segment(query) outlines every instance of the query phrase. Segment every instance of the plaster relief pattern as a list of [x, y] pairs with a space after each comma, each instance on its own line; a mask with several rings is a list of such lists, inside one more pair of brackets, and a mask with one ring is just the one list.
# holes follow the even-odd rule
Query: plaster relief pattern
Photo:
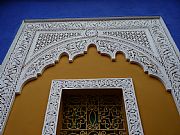
[[[88, 46], [91, 44], [95, 44], [100, 53], [109, 55], [114, 60], [117, 52], [122, 52], [130, 62], [135, 62], [142, 66], [145, 72], [160, 79], [168, 91], [170, 89], [178, 110], [180, 113], [180, 54], [163, 21], [160, 17], [138, 17], [136, 18], [121, 18], [91, 19], [69, 20], [63, 21], [59, 20], [51, 21], [53, 20], [39, 21], [34, 20], [32, 21], [27, 21], [23, 23], [1, 67], [0, 76], [0, 134], [2, 134], [12, 105], [15, 97], [15, 93], [20, 93], [23, 85], [28, 81], [37, 78], [37, 74], [42, 74], [43, 70], [48, 67], [55, 64], [63, 54], [69, 55], [69, 60], [72, 62], [75, 57], [79, 55], [83, 55], [87, 50]], [[42, 38], [37, 39], [35, 36], [37, 33], [44, 34]], [[54, 33], [64, 33], [65, 35], [61, 34], [56, 36], [55, 38]], [[147, 37], [145, 30], [150, 32]], [[153, 54], [156, 49], [157, 55]]]
[[146, 48], [151, 51], [152, 51], [151, 46], [150, 48], [150, 44], [147, 37], [146, 33], [144, 31], [140, 31], [136, 30], [138, 31], [115, 31], [105, 32], [102, 34], [110, 36], [117, 37], [133, 42], [135, 42], [135, 43], [140, 45]]
[[[118, 89], [122, 89], [125, 107], [127, 121], [128, 127], [128, 131], [130, 135], [144, 135], [143, 130], [139, 113], [138, 107], [134, 90], [133, 83], [131, 78], [106, 78], [104, 79], [91, 79], [71, 80], [53, 80], [52, 83], [48, 102], [47, 107], [42, 134], [43, 135], [55, 135], [58, 121], [59, 110], [60, 106], [62, 91], [62, 89], [66, 90], [71, 89], [75, 90], [78, 89], [96, 89], [101, 88], [106, 89], [113, 88]], [[83, 134], [81, 135], [85, 135], [87, 134]]]
[[167, 89], [170, 89], [170, 86], [168, 81], [167, 80], [166, 76], [164, 72], [165, 72], [161, 66], [159, 66], [158, 62], [155, 61], [151, 58], [146, 55], [145, 55], [141, 52], [140, 52], [132, 47], [126, 46], [128, 45], [119, 44], [115, 42], [111, 42], [106, 40], [98, 40], [97, 43], [98, 49], [101, 53], [110, 55], [111, 57], [115, 59], [115, 54], [118, 52], [123, 52], [125, 54], [126, 58], [127, 59], [131, 61], [129, 62], [135, 62], [142, 66], [145, 72], [148, 72], [149, 75], [152, 75], [158, 77], [160, 79]]
[[58, 42], [59, 40], [63, 40], [68, 38], [77, 37], [75, 36], [80, 36], [80, 33], [70, 32], [72, 33], [66, 33], [68, 32], [64, 33], [59, 33], [55, 32], [57, 33], [40, 33], [37, 40], [35, 47], [33, 51], [33, 53], [36, 53], [37, 51], [42, 49], [54, 42]]

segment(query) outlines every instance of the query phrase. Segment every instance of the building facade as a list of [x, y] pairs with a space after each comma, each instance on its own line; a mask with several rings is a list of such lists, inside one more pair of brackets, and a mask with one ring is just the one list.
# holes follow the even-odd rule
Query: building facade
[[119, 135], [124, 134], [141, 134], [154, 135], [159, 134], [176, 135], [180, 134], [179, 124], [180, 125], [179, 113], [180, 111], [180, 83], [179, 79], [180, 71], [180, 58], [179, 52], [164, 23], [161, 17], [127, 17], [123, 18], [113, 18], [48, 20], [27, 20], [23, 22], [9, 51], [1, 67], [0, 77], [1, 101], [1, 107], [0, 128], [1, 134], [9, 135], [40, 134], [54, 134], [67, 134], [96, 135], [115, 134]]

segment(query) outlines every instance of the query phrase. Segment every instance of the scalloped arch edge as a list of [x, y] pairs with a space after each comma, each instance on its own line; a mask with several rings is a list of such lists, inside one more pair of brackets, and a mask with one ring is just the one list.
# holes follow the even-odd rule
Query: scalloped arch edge
[[[68, 57], [69, 58], [69, 62], [72, 63], [73, 63], [73, 62], [77, 57], [81, 56], [81, 57], [85, 55], [88, 51], [88, 48], [92, 46], [92, 44], [89, 44], [84, 51], [85, 52], [82, 52], [73, 56], [72, 56], [67, 52], [62, 52], [55, 58], [51, 61], [50, 61], [45, 65], [39, 69], [38, 69], [37, 73], [32, 75], [27, 78], [27, 80], [20, 81], [17, 86], [16, 89], [16, 94], [21, 94], [22, 88], [29, 82], [33, 80], [35, 80], [39, 77], [37, 76], [41, 76], [45, 70], [51, 67], [56, 65], [56, 63], [60, 61], [60, 58], [64, 55]], [[96, 47], [98, 54], [99, 52], [102, 56], [105, 55], [111, 58], [112, 61], [115, 61], [116, 59], [116, 54], [120, 52], [121, 53], [125, 56], [125, 59], [131, 63], [135, 64], [141, 67], [145, 73], [146, 73], [150, 76], [154, 77], [162, 82], [165, 87], [167, 91], [171, 91], [172, 88], [169, 83], [157, 75], [156, 76], [153, 72], [149, 71], [147, 67], [142, 65], [140, 62], [136, 61], [133, 61], [135, 60], [129, 58], [129, 56], [125, 53], [127, 52], [119, 51], [118, 51], [111, 55], [112, 54], [103, 53], [102, 54], [100, 50], [98, 50], [98, 46], [95, 45], [97, 44], [93, 44], [93, 47]]]

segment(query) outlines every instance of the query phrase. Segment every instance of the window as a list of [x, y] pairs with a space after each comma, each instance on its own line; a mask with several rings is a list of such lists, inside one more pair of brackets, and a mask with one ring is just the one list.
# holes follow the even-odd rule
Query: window
[[[42, 131], [42, 135], [98, 135], [121, 135], [125, 134], [128, 129], [128, 134], [133, 134], [144, 135], [140, 117], [134, 89], [133, 83], [131, 78], [101, 78], [97, 79], [91, 79], [53, 80], [51, 86], [43, 127]], [[127, 129], [126, 126], [126, 120], [127, 122]], [[92, 94], [91, 92], [94, 90]], [[118, 93], [121, 92], [121, 94]]]
[[125, 111], [124, 109], [122, 91], [118, 90], [75, 90], [77, 94], [73, 94], [73, 90], [69, 91], [68, 89], [68, 92], [63, 92], [62, 101], [62, 111], [60, 111], [62, 116], [60, 117], [61, 119], [59, 124], [61, 125], [60, 134], [61, 135], [126, 135]]

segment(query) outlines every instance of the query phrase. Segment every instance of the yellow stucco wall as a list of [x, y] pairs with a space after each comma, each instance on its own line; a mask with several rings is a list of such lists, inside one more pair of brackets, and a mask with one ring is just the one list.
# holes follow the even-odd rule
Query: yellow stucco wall
[[143, 72], [142, 68], [136, 65], [128, 63], [125, 59], [123, 55], [117, 54], [116, 62], [112, 62], [109, 57], [98, 54], [96, 48], [92, 47], [87, 51], [89, 52], [85, 56], [76, 58], [73, 63], [69, 63], [67, 57], [62, 57], [57, 65], [48, 69], [36, 80], [28, 83], [23, 89], [21, 95], [16, 96], [15, 102], [5, 129], [4, 135], [39, 135], [41, 134], [48, 98], [51, 82], [54, 79], [71, 79], [94, 78], [109, 78], [118, 77], [123, 78], [129, 77], [133, 78], [140, 114], [145, 135], [180, 135], [180, 118], [177, 111], [173, 100], [171, 94], [166, 91], [162, 83], [156, 79], [149, 76]]

